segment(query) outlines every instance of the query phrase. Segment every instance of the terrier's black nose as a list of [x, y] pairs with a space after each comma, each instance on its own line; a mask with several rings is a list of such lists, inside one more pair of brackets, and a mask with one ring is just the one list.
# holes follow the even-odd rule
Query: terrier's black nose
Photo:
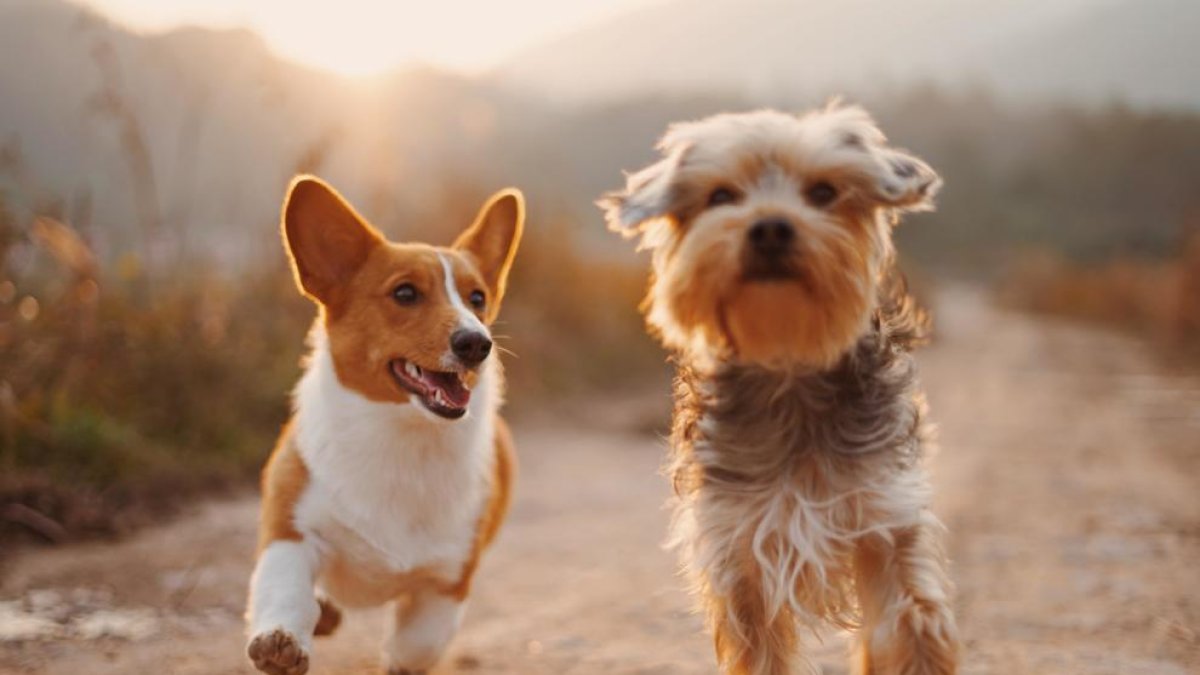
[[790, 249], [797, 233], [791, 223], [783, 219], [774, 218], [761, 220], [753, 224], [750, 228], [747, 235], [749, 241], [755, 252], [770, 256], [777, 256], [786, 252]]
[[490, 353], [493, 344], [491, 339], [483, 333], [467, 329], [461, 329], [454, 332], [450, 338], [450, 345], [454, 354], [467, 365], [472, 366], [477, 365], [487, 358]]

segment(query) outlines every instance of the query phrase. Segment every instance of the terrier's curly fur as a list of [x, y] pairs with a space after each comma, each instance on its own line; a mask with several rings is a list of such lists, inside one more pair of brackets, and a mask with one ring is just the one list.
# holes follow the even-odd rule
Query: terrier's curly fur
[[628, 178], [627, 187], [600, 200], [610, 225], [653, 251], [653, 278], [645, 309], [650, 327], [675, 354], [679, 367], [670, 471], [676, 491], [672, 542], [682, 555], [711, 628], [719, 664], [730, 674], [778, 675], [813, 669], [800, 650], [798, 630], [822, 620], [859, 629], [857, 670], [874, 675], [955, 673], [959, 650], [938, 520], [931, 512], [929, 480], [920, 460], [929, 439], [911, 348], [924, 338], [925, 321], [893, 269], [892, 228], [902, 211], [929, 209], [941, 180], [923, 160], [891, 147], [865, 110], [835, 105], [798, 117], [773, 111], [728, 114], [671, 126], [659, 145], [663, 159]]

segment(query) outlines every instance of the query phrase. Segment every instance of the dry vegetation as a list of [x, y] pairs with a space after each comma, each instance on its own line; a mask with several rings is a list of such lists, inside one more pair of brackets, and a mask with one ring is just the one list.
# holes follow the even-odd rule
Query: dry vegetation
[[[298, 374], [303, 338], [314, 308], [297, 294], [281, 253], [264, 267], [227, 278], [194, 260], [168, 266], [172, 273], [148, 274], [132, 255], [107, 266], [98, 265], [86, 242], [67, 224], [43, 217], [21, 228], [0, 209], [0, 506], [0, 539], [58, 540], [125, 530], [203, 490], [251, 482], [287, 412], [287, 393]], [[653, 371], [663, 358], [644, 334], [635, 308], [644, 284], [643, 272], [624, 264], [584, 258], [575, 251], [568, 232], [544, 228], [533, 232], [525, 243], [498, 332], [504, 345], [516, 413], [553, 406], [565, 394], [623, 386], [622, 373]], [[447, 222], [467, 222], [478, 201], [473, 193], [460, 200], [461, 217], [447, 217]]]
[[1176, 353], [1193, 359], [1200, 356], [1200, 232], [1191, 236], [1174, 257], [1160, 260], [1124, 257], [1100, 263], [1085, 264], [1069, 261], [1060, 255], [1047, 251], [1025, 254], [1012, 268], [1000, 289], [1002, 300], [1011, 306], [1098, 323], [1139, 334]]
[[[205, 489], [250, 483], [284, 417], [313, 308], [296, 294], [270, 219], [285, 180], [294, 171], [317, 171], [348, 191], [384, 230], [411, 239], [448, 243], [493, 188], [514, 183], [528, 192], [531, 222], [497, 332], [506, 351], [513, 415], [552, 412], [566, 399], [614, 398], [670, 371], [635, 310], [644, 290], [645, 264], [632, 264], [627, 247], [605, 232], [591, 199], [620, 180], [620, 169], [639, 165], [668, 121], [767, 104], [794, 110], [815, 103], [792, 91], [768, 101], [725, 96], [648, 97], [574, 109], [553, 108], [480, 83], [432, 73], [395, 81], [398, 117], [376, 127], [273, 120], [270, 130], [212, 119], [212, 151], [239, 190], [220, 192], [208, 181], [157, 181], [170, 168], [205, 165], [207, 143], [192, 142], [169, 161], [148, 152], [176, 138], [199, 139], [189, 120], [209, 113], [189, 107], [182, 121], [155, 122], [153, 107], [133, 95], [121, 62], [100, 48], [91, 57], [101, 76], [89, 109], [116, 144], [102, 166], [125, 179], [118, 189], [65, 192], [40, 179], [15, 137], [0, 145], [0, 539], [59, 540], [124, 529]], [[1200, 117], [1190, 112], [1139, 112], [1117, 105], [1102, 109], [1014, 108], [977, 91], [957, 94], [925, 87], [866, 102], [896, 139], [927, 156], [948, 180], [938, 212], [913, 218], [897, 234], [909, 271], [955, 270], [988, 275], [1016, 244], [1062, 253], [1030, 259], [1013, 274], [1005, 292], [1013, 304], [1141, 328], [1176, 344], [1197, 343], [1200, 253], [1172, 254], [1179, 222], [1200, 209], [1193, 183], [1200, 170]], [[485, 111], [482, 131], [465, 122], [461, 110]], [[1145, 257], [1146, 263], [1104, 263], [1125, 251]], [[239, 204], [243, 209], [198, 212], [198, 204]], [[228, 164], [228, 147], [236, 147], [245, 163]], [[293, 142], [265, 143], [282, 128]]]
[[[24, 237], [6, 222], [0, 254], [0, 414], [0, 503], [9, 504], [0, 533], [32, 532], [50, 539], [123, 528], [138, 516], [131, 506], [163, 506], [193, 491], [248, 474], [285, 411], [284, 384], [294, 370], [299, 348], [294, 332], [303, 325], [303, 307], [285, 300], [290, 281], [281, 268], [234, 282], [206, 274], [199, 265], [153, 280], [142, 275], [131, 257], [111, 271], [97, 268], [84, 242], [66, 225], [42, 218]], [[13, 503], [30, 509], [13, 512]]]

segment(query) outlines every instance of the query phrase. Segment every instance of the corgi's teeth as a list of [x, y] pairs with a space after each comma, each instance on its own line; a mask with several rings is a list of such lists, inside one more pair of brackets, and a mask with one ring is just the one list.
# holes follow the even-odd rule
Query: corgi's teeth
[[421, 374], [420, 368], [411, 362], [405, 362], [405, 369], [406, 373], [412, 377], [416, 378], [420, 378]]

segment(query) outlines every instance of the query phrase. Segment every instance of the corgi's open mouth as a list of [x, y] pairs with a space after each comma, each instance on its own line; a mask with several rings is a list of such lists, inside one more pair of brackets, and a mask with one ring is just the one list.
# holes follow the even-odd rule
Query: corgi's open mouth
[[409, 361], [402, 359], [396, 359], [390, 362], [391, 371], [396, 380], [403, 388], [416, 397], [425, 408], [437, 415], [449, 419], [458, 419], [466, 413], [471, 393], [458, 372], [451, 372], [426, 370]]

